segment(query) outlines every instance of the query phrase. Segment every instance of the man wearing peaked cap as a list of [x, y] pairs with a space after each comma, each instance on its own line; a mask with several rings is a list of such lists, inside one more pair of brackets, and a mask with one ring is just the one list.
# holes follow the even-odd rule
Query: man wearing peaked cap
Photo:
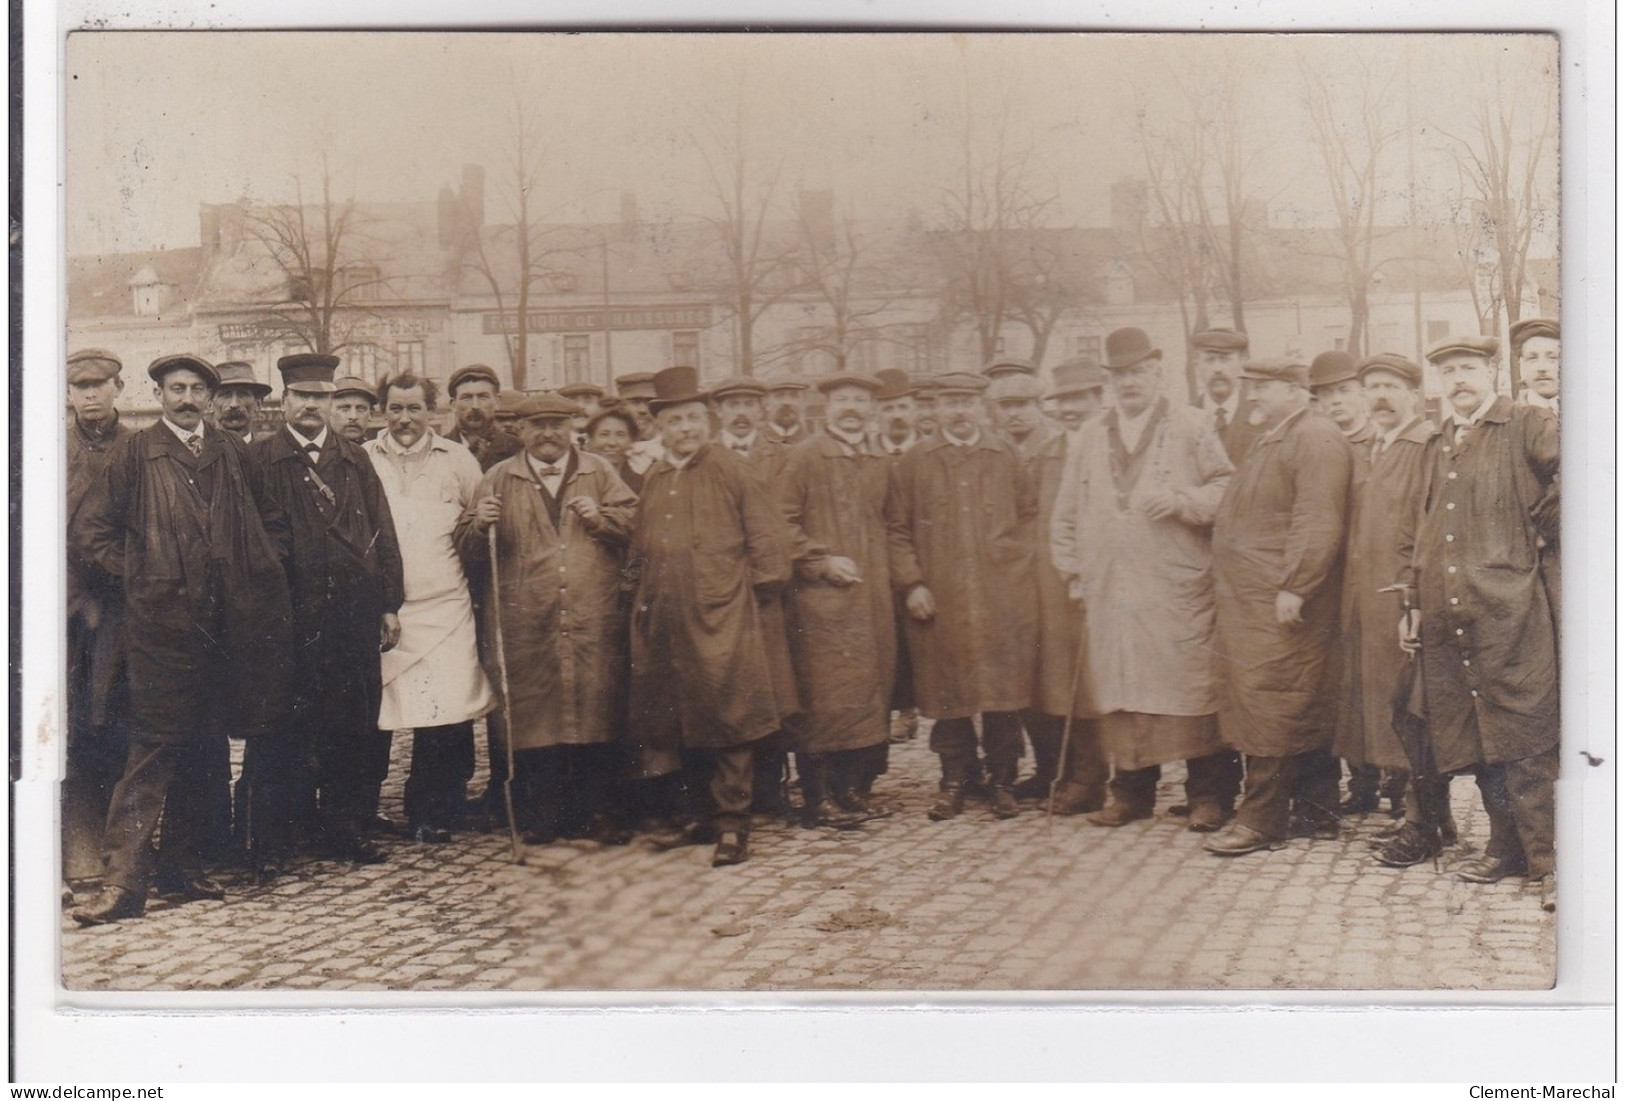
[[246, 443], [252, 443], [256, 437], [254, 424], [262, 403], [272, 392], [272, 387], [257, 378], [251, 365], [240, 361], [229, 361], [218, 365], [217, 369], [219, 381], [211, 400], [211, 422], [222, 431], [236, 434]]
[[1021, 375], [1036, 378], [1038, 369], [1030, 360], [1012, 357], [997, 357], [983, 368], [981, 373], [992, 382], [1013, 375]]
[[1080, 358], [1059, 364], [1052, 372], [1052, 387], [1047, 397], [1055, 402], [1056, 417], [1069, 433], [1075, 433], [1082, 425], [1100, 412], [1109, 375], [1098, 362], [1092, 359]]
[[585, 429], [589, 420], [601, 410], [604, 391], [602, 387], [595, 383], [584, 381], [568, 382], [556, 391], [559, 396], [577, 402], [581, 409], [573, 416], [574, 441], [577, 448], [584, 447], [586, 442]]
[[444, 438], [463, 444], [475, 457], [484, 471], [521, 450], [521, 443], [517, 437], [497, 425], [496, 420], [497, 399], [502, 387], [495, 369], [485, 364], [472, 364], [455, 369], [447, 383], [446, 394], [455, 418], [455, 426]]
[[760, 428], [765, 416], [764, 400], [768, 389], [760, 380], [750, 376], [734, 375], [723, 379], [709, 388], [708, 396], [720, 425], [716, 440], [755, 467], [764, 469], [781, 459], [784, 448], [768, 440]]
[[1377, 434], [1370, 421], [1363, 387], [1359, 381], [1356, 361], [1346, 352], [1335, 350], [1321, 353], [1311, 363], [1309, 373], [1310, 390], [1320, 412], [1332, 419], [1354, 451], [1356, 463], [1356, 479], [1362, 478], [1369, 465], [1370, 448]]
[[1210, 328], [1193, 333], [1191, 340], [1200, 395], [1197, 403], [1213, 421], [1233, 463], [1238, 463], [1257, 434], [1256, 426], [1250, 423], [1250, 408], [1243, 399], [1240, 383], [1241, 370], [1249, 352], [1249, 342], [1245, 333], [1226, 328]]
[[1233, 826], [1204, 846], [1215, 855], [1236, 856], [1275, 846], [1289, 836], [1336, 837], [1339, 765], [1329, 753], [1335, 723], [1336, 655], [1341, 584], [1339, 569], [1354, 462], [1349, 447], [1330, 420], [1309, 413], [1308, 366], [1294, 359], [1250, 360], [1242, 370], [1247, 399], [1260, 413], [1260, 435], [1243, 458], [1220, 503], [1214, 525], [1213, 545], [1221, 735], [1246, 757], [1246, 787]]
[[1509, 334], [1513, 357], [1518, 366], [1520, 380], [1523, 386], [1519, 399], [1524, 404], [1548, 408], [1556, 415], [1559, 411], [1560, 389], [1560, 328], [1556, 319], [1536, 318], [1522, 320], [1512, 325]]
[[[874, 395], [875, 413], [871, 442], [872, 450], [887, 457], [889, 464], [896, 465], [900, 458], [925, 438], [917, 426], [920, 405], [918, 396], [925, 382], [911, 379], [905, 371], [887, 367], [876, 374], [880, 387]], [[915, 702], [912, 671], [905, 634], [901, 627], [902, 603], [893, 595], [895, 635], [898, 640], [891, 693], [891, 706], [894, 713], [890, 741], [900, 743], [912, 740], [918, 733], [919, 715]]]
[[767, 416], [763, 427], [770, 441], [786, 446], [799, 442], [808, 435], [804, 420], [807, 383], [793, 376], [781, 374], [768, 379], [765, 405]]
[[1024, 463], [1032, 459], [1054, 434], [1042, 410], [1043, 385], [1035, 376], [1017, 373], [1002, 375], [990, 384], [988, 394], [992, 404], [997, 427], [1002, 437], [1013, 446]]
[[626, 463], [641, 478], [661, 455], [662, 448], [649, 404], [655, 393], [653, 382], [655, 375], [650, 372], [634, 372], [619, 376], [615, 380], [617, 395], [623, 407], [634, 417], [640, 435], [628, 453]]
[[376, 396], [372, 387], [359, 377], [353, 376], [336, 377], [330, 413], [330, 426], [343, 438], [359, 446], [365, 443], [370, 437], [369, 422], [376, 406]]

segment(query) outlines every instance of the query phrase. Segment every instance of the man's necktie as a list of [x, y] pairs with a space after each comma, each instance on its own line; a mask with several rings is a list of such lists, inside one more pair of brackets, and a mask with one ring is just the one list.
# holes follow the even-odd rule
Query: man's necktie
[[1224, 433], [1228, 425], [1228, 416], [1225, 408], [1223, 406], [1216, 408], [1214, 418], [1217, 432], [1221, 434]]
[[563, 470], [557, 466], [549, 466], [539, 469], [538, 476], [544, 478], [562, 476]]
[[185, 439], [186, 444], [195, 458], [200, 458], [203, 447], [203, 438], [201, 433], [195, 433]]
[[321, 450], [320, 446], [314, 442], [307, 442], [303, 447], [306, 456], [312, 465], [316, 464]]

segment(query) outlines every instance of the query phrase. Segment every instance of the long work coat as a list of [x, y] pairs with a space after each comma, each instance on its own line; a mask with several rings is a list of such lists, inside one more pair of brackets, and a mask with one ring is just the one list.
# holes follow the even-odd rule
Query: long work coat
[[[636, 497], [601, 456], [573, 450], [565, 460], [557, 500], [558, 522], [553, 521], [543, 488], [522, 451], [487, 471], [472, 500], [499, 495], [503, 506], [496, 530], [499, 587], [484, 600], [483, 634], [488, 674], [501, 691], [496, 636], [499, 615], [515, 750], [609, 742], [615, 737], [617, 701], [624, 686], [623, 608], [619, 593], [624, 548], [631, 530]], [[456, 541], [465, 558], [487, 557], [489, 535], [476, 526], [471, 508], [457, 527]], [[597, 502], [600, 516], [590, 524], [566, 503], [583, 495]]]
[[1047, 715], [1065, 716], [1070, 707], [1074, 715], [1087, 718], [1096, 714], [1084, 677], [1077, 674], [1085, 616], [1069, 596], [1067, 581], [1043, 546], [1053, 523], [1069, 457], [1068, 433], [1051, 434], [1025, 462], [1027, 476], [1036, 489], [1038, 505], [1037, 536], [1040, 547], [1034, 558], [1038, 596], [1038, 639], [1033, 708]]
[[1548, 410], [1514, 404], [1503, 396], [1494, 402], [1479, 424], [1454, 438], [1447, 426], [1427, 446], [1416, 528], [1400, 532], [1400, 560], [1414, 562], [1402, 579], [1415, 582], [1421, 613], [1422, 658], [1429, 723], [1437, 765], [1443, 771], [1526, 758], [1555, 747], [1559, 732], [1559, 684], [1556, 633], [1542, 567], [1542, 543], [1556, 543], [1556, 532], [1528, 518], [1540, 503], [1542, 519], [1555, 525], [1559, 454], [1557, 422]]
[[[786, 597], [789, 642], [805, 712], [796, 732], [796, 748], [811, 754], [855, 749], [887, 743], [897, 647], [885, 517], [891, 463], [866, 448], [855, 451], [822, 432], [790, 448], [776, 486], [777, 498], [789, 523], [796, 570]], [[852, 559], [862, 581], [839, 588], [820, 577], [824, 562], [831, 555]]]
[[266, 491], [288, 518], [291, 535], [288, 575], [293, 607], [295, 653], [290, 730], [323, 741], [347, 741], [376, 730], [381, 701], [380, 624], [383, 613], [397, 613], [405, 598], [402, 563], [388, 500], [367, 453], [330, 430], [313, 467], [285, 427], [251, 447], [264, 473]]
[[889, 530], [893, 584], [901, 594], [923, 583], [933, 595], [937, 614], [924, 624], [905, 616], [918, 706], [930, 718], [965, 717], [988, 711], [1017, 711], [1032, 705], [1037, 625], [1034, 538], [1037, 509], [1036, 492], [1011, 448], [984, 431], [977, 443], [959, 447], [940, 434], [917, 445], [898, 462]]
[[[1150, 413], [1135, 452], [1126, 449], [1115, 410], [1082, 426], [1049, 533], [1053, 563], [1063, 573], [1081, 578], [1088, 629], [1085, 667], [1092, 705], [1102, 714], [1117, 712], [1173, 716], [1211, 716], [1218, 708], [1214, 644], [1215, 602], [1212, 572], [1211, 526], [1234, 471], [1211, 420], [1202, 411], [1159, 400]], [[1168, 724], [1163, 745], [1109, 747], [1120, 767], [1134, 768], [1211, 754], [1221, 747], [1210, 739], [1198, 744], [1181, 741], [1203, 732], [1212, 738], [1211, 724]], [[1177, 514], [1153, 520], [1146, 511], [1149, 498], [1175, 493], [1180, 505]]]
[[482, 476], [477, 462], [465, 447], [430, 431], [409, 451], [403, 451], [387, 432], [361, 445], [371, 461], [387, 496], [402, 559], [405, 599], [399, 610], [401, 633], [399, 643], [381, 656], [382, 704], [376, 725], [385, 730], [444, 726], [465, 722], [486, 714], [494, 704], [491, 689], [478, 657], [476, 626], [468, 579], [453, 539], [455, 527], [473, 501]]
[[1414, 521], [1421, 486], [1425, 449], [1437, 427], [1420, 417], [1407, 426], [1375, 459], [1356, 460], [1367, 468], [1363, 478], [1358, 476], [1351, 504], [1341, 607], [1341, 712], [1333, 750], [1353, 766], [1369, 765], [1387, 769], [1410, 769], [1410, 763], [1393, 729], [1393, 702], [1400, 685], [1411, 677], [1411, 662], [1399, 647], [1398, 626], [1404, 606], [1398, 593], [1380, 591], [1394, 584], [1404, 565], [1399, 558], [1400, 528]]
[[[86, 558], [70, 539], [67, 546], [66, 605], [68, 624], [68, 653], [67, 672], [70, 740], [107, 724], [113, 717], [109, 709], [123, 710], [113, 696], [126, 692], [123, 596], [118, 578], [110, 577]], [[103, 478], [113, 446], [131, 435], [130, 429], [117, 420], [116, 413], [109, 429], [99, 434], [88, 433], [73, 417], [67, 427], [66, 510], [67, 529], [71, 532], [80, 521], [80, 515], [98, 481]]]
[[[1238, 467], [1216, 514], [1213, 541], [1221, 734], [1224, 741], [1250, 756], [1282, 757], [1330, 747], [1332, 737], [1341, 560], [1353, 458], [1337, 427], [1327, 419], [1301, 410], [1258, 438]], [[1276, 596], [1282, 590], [1303, 597], [1302, 622], [1289, 625], [1276, 623]]]
[[707, 443], [680, 469], [661, 458], [649, 469], [633, 535], [628, 567], [638, 575], [631, 630], [632, 681], [630, 727], [639, 744], [641, 768], [646, 775], [660, 775], [678, 768], [677, 751], [683, 748], [714, 749], [746, 744], [776, 731], [797, 707], [775, 692], [761, 603], [778, 600], [790, 574], [785, 520], [759, 479], [742, 460], [715, 443]]
[[206, 428], [201, 456], [195, 457], [162, 421], [119, 441], [77, 515], [72, 537], [82, 558], [124, 583], [127, 659], [135, 718], [142, 737], [194, 744], [218, 735], [253, 736], [279, 731], [289, 692], [291, 668], [291, 610], [283, 558], [288, 552], [288, 523], [276, 500], [265, 491], [261, 471], [240, 440]]

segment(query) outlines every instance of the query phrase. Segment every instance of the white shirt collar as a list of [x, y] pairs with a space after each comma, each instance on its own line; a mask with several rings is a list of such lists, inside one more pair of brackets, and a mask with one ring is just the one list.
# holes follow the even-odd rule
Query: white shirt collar
[[181, 428], [164, 415], [161, 420], [175, 435], [183, 444], [195, 437], [202, 439], [205, 429], [205, 422], [200, 420], [199, 424], [196, 429], [189, 431]]
[[1202, 406], [1211, 413], [1220, 408], [1224, 409], [1228, 421], [1233, 422], [1238, 412], [1241, 395], [1239, 384], [1233, 389], [1229, 398], [1222, 403], [1215, 404], [1209, 395], [1204, 393], [1202, 400]]
[[378, 447], [390, 454], [400, 456], [414, 455], [425, 452], [435, 446], [435, 440], [440, 439], [431, 427], [410, 447], [403, 447], [395, 437], [388, 431], [381, 432], [375, 439]]
[[568, 467], [574, 451], [573, 446], [552, 463], [544, 463], [531, 455], [528, 451], [524, 452], [525, 457], [533, 476], [539, 480], [542, 478], [541, 471], [546, 467], [556, 467], [561, 473], [552, 477], [562, 477], [563, 473]]
[[787, 438], [801, 428], [801, 422], [798, 420], [797, 424], [787, 429], [781, 428], [776, 422], [770, 421], [764, 422], [767, 429], [782, 439]]
[[862, 432], [849, 435], [843, 432], [831, 424], [826, 424], [825, 429], [831, 437], [854, 451], [862, 451], [865, 442], [865, 438]]
[[1469, 417], [1463, 417], [1452, 408], [1450, 420], [1464, 428], [1470, 428], [1475, 426], [1482, 420], [1496, 400], [1497, 394], [1491, 391]]
[[1526, 388], [1523, 393], [1523, 401], [1526, 406], [1545, 408], [1555, 411], [1559, 409], [1560, 396], [1548, 398], [1541, 395], [1531, 388]]
[[979, 443], [982, 435], [981, 430], [978, 426], [968, 439], [961, 440], [945, 429], [940, 432], [941, 437], [953, 446], [964, 447], [970, 447]]
[[751, 432], [745, 436], [735, 435], [724, 428], [720, 435], [720, 441], [734, 450], [749, 450], [754, 444], [758, 436], [758, 430], [753, 428]]
[[314, 438], [308, 440], [290, 425], [284, 425], [298, 447], [302, 449], [309, 443], [314, 443], [320, 448], [324, 448], [329, 431], [325, 425]]

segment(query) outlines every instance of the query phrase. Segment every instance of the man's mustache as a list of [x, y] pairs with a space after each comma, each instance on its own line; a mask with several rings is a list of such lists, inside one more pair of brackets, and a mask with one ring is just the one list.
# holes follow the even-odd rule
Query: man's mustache
[[1373, 411], [1395, 411], [1394, 405], [1386, 399], [1378, 399], [1372, 400], [1371, 407]]
[[196, 413], [201, 413], [200, 407], [194, 404], [188, 403], [176, 406], [175, 412]]

